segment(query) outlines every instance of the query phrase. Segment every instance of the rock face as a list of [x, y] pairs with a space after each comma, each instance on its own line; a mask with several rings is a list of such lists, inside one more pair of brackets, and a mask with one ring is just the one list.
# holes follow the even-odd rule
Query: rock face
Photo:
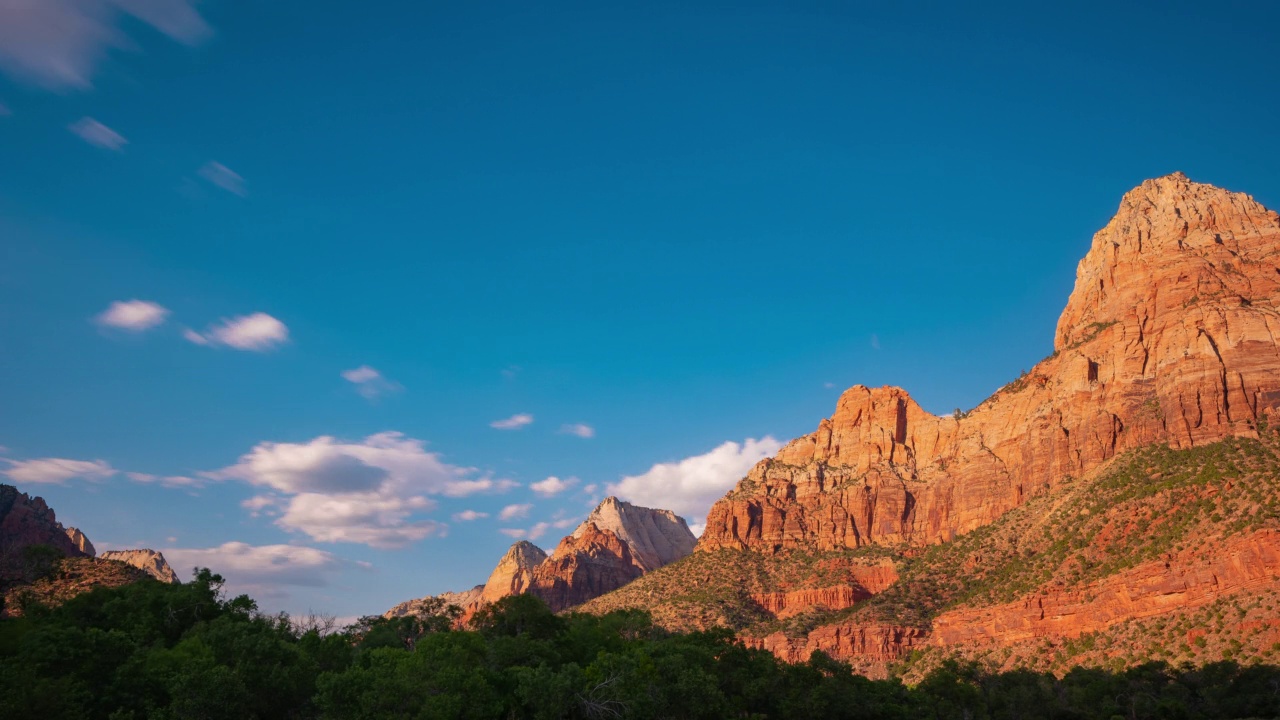
[[[461, 621], [464, 625], [482, 607], [510, 595], [533, 593], [543, 599], [555, 612], [575, 606], [618, 588], [639, 576], [689, 555], [697, 542], [684, 520], [668, 510], [639, 507], [609, 496], [571, 534], [563, 539], [550, 556], [527, 540], [514, 543], [497, 565], [485, 584], [460, 593], [446, 593], [439, 596], [464, 609]], [[390, 617], [411, 614], [424, 605], [425, 598], [399, 604], [383, 615]]]
[[176, 574], [168, 564], [162, 553], [149, 549], [131, 549], [133, 550], [110, 551], [103, 552], [99, 557], [104, 560], [113, 560], [125, 563], [142, 570], [152, 577], [163, 582], [174, 584], [180, 582]]
[[1245, 195], [1194, 182], [1179, 173], [1142, 183], [1124, 196], [1116, 216], [1096, 236], [1078, 269], [1075, 287], [1057, 326], [1054, 353], [967, 414], [944, 418], [927, 413], [902, 389], [855, 386], [842, 395], [833, 416], [759, 465], [710, 511], [699, 549], [742, 548], [769, 553], [790, 548], [829, 550], [879, 544], [943, 542], [981, 526], [1070, 477], [1078, 477], [1125, 450], [1159, 442], [1183, 449], [1238, 435], [1253, 436], [1259, 418], [1280, 408], [1280, 217]]
[[574, 532], [572, 537], [577, 538], [589, 533], [604, 531], [617, 535], [629, 547], [632, 563], [644, 572], [649, 572], [686, 556], [692, 552], [697, 541], [684, 520], [671, 511], [639, 507], [611, 496], [605, 499]]
[[696, 540], [684, 520], [670, 511], [640, 507], [610, 496], [605, 499], [571, 535], [563, 539], [549, 558], [536, 569], [532, 586], [529, 591], [535, 593], [557, 611], [575, 606], [618, 588], [643, 575], [686, 556], [693, 550]]
[[530, 542], [522, 540], [512, 545], [505, 555], [501, 558], [481, 591], [480, 599], [487, 604], [510, 595], [522, 594], [528, 590], [532, 582], [534, 569], [548, 557], [545, 552]]
[[56, 519], [54, 511], [39, 497], [32, 497], [9, 485], [0, 485], [0, 584], [20, 573], [23, 551], [31, 545], [48, 545], [68, 557], [82, 557], [86, 555], [69, 536], [68, 532]]
[[89, 557], [96, 557], [96, 551], [92, 543], [84, 533], [77, 528], [71, 527], [66, 529], [66, 533], [68, 537], [81, 553]]

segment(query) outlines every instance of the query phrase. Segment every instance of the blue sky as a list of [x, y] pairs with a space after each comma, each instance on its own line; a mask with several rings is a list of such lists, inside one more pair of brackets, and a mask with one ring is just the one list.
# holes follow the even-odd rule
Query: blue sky
[[160, 547], [180, 566], [212, 564], [271, 610], [376, 613], [401, 600], [480, 582], [515, 535], [551, 547], [605, 492], [676, 509], [693, 521], [758, 458], [814, 427], [848, 385], [900, 385], [936, 413], [971, 407], [1051, 350], [1052, 330], [1089, 240], [1132, 185], [1177, 170], [1279, 206], [1274, 5], [1230, 2], [1028, 9], [1023, 3], [961, 12], [945, 4], [735, 3], [380, 3], [48, 0], [0, 5], [0, 472], [105, 547]]

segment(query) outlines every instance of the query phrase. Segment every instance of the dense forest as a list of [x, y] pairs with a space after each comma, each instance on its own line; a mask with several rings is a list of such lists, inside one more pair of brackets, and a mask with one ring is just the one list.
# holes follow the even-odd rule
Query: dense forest
[[743, 648], [728, 631], [675, 634], [656, 628], [643, 611], [618, 611], [602, 616], [553, 614], [537, 598], [526, 595], [508, 597], [481, 612], [468, 632], [451, 629], [454, 609], [442, 607], [422, 618], [369, 618], [341, 631], [260, 612], [248, 596], [225, 597], [220, 576], [200, 569], [192, 582], [173, 586], [148, 580], [116, 588], [98, 588], [55, 607], [25, 606], [21, 617], [0, 620], [0, 718], [204, 719], [225, 718], [994, 718], [1015, 720], [1097, 718], [1239, 718], [1280, 716], [1280, 668], [1223, 662], [1197, 667], [1150, 663], [1118, 673], [1076, 668], [1062, 677], [1026, 671], [990, 673], [973, 664], [946, 663], [912, 688], [895, 679], [875, 681], [853, 674], [848, 666], [818, 653], [805, 664], [784, 664], [767, 652]]

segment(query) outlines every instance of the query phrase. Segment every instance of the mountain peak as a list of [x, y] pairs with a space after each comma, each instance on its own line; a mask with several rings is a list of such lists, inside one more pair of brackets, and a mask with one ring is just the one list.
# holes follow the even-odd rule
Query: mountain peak
[[1055, 334], [1055, 349], [1060, 351], [1095, 334], [1098, 327], [1131, 318], [1151, 318], [1170, 309], [1169, 303], [1216, 302], [1266, 294], [1267, 288], [1258, 286], [1257, 279], [1272, 285], [1275, 274], [1245, 272], [1244, 268], [1269, 263], [1280, 228], [1280, 218], [1248, 195], [1189, 180], [1185, 174], [1177, 172], [1163, 177], [1147, 180], [1125, 194], [1114, 217], [1094, 235], [1090, 249], [1078, 265], [1075, 287], [1062, 314]]
[[612, 532], [628, 546], [637, 565], [647, 572], [686, 556], [692, 551], [696, 541], [685, 520], [669, 510], [641, 507], [612, 496], [605, 498], [575, 530], [571, 537], [580, 538], [593, 526], [600, 530]]

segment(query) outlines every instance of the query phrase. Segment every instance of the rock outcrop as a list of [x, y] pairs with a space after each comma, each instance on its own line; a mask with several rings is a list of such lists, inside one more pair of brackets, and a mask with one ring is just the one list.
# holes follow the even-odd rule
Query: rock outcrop
[[512, 545], [499, 561], [481, 591], [480, 598], [484, 603], [490, 603], [507, 596], [521, 594], [527, 591], [531, 585], [535, 568], [547, 558], [546, 553], [531, 542], [523, 540]]
[[1116, 216], [1097, 234], [1078, 269], [1075, 288], [1057, 326], [1053, 354], [969, 412], [941, 418], [922, 409], [903, 389], [855, 386], [842, 395], [833, 416], [756, 466], [736, 488], [710, 510], [699, 549], [744, 548], [767, 553], [792, 548], [827, 550], [882, 544], [944, 542], [983, 525], [1068, 478], [1089, 472], [1120, 452], [1156, 442], [1187, 448], [1232, 436], [1254, 434], [1257, 421], [1280, 406], [1280, 218], [1248, 196], [1189, 181], [1180, 173], [1145, 182], [1125, 195]]
[[88, 557], [96, 557], [96, 551], [92, 543], [86, 535], [80, 530], [74, 527], [68, 527], [66, 531], [67, 536], [81, 553]]
[[[563, 538], [550, 556], [527, 540], [514, 543], [497, 565], [484, 585], [459, 593], [446, 593], [439, 596], [464, 609], [461, 621], [464, 625], [484, 606], [510, 595], [532, 593], [543, 599], [555, 612], [575, 606], [618, 588], [634, 579], [690, 554], [697, 541], [683, 519], [667, 510], [640, 507], [609, 496], [571, 534]], [[426, 605], [427, 598], [400, 603], [383, 615], [389, 617], [412, 614]]]
[[22, 573], [23, 555], [26, 548], [36, 545], [48, 546], [66, 557], [85, 557], [84, 553], [69, 536], [67, 530], [57, 521], [55, 513], [41, 497], [33, 497], [19, 491], [13, 486], [0, 484], [0, 585], [18, 578]]
[[149, 549], [130, 549], [132, 550], [105, 551], [99, 555], [100, 559], [122, 562], [142, 570], [152, 577], [163, 582], [174, 584], [180, 582], [176, 574], [166, 561], [162, 553]]

